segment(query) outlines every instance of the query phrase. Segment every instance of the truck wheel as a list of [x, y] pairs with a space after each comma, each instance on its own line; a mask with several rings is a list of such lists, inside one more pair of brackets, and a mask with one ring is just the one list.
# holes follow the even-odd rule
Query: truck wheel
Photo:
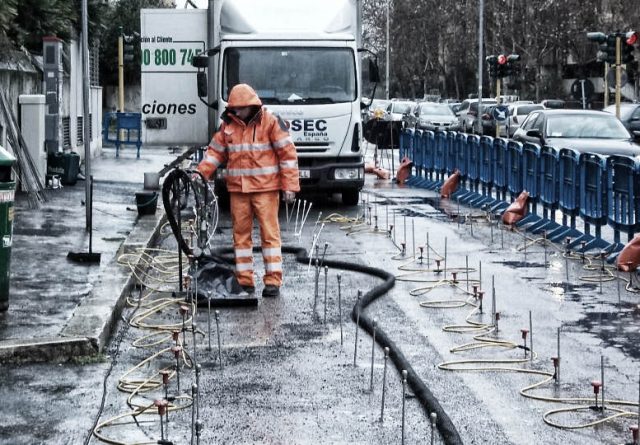
[[359, 190], [357, 189], [348, 189], [342, 191], [342, 200], [343, 204], [349, 206], [353, 206], [358, 205], [359, 201]]

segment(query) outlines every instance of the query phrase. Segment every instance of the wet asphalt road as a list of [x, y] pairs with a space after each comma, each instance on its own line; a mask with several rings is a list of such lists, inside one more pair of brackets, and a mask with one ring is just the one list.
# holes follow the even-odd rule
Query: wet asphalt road
[[[342, 222], [326, 223], [319, 240], [329, 244], [326, 258], [357, 262], [404, 274], [397, 266], [423, 270], [425, 266], [411, 260], [414, 245], [425, 245], [428, 232], [431, 250], [428, 270], [404, 277], [389, 294], [367, 308], [396, 343], [443, 406], [466, 443], [628, 443], [628, 427], [636, 419], [622, 418], [594, 427], [574, 430], [550, 427], [541, 419], [546, 411], [569, 405], [525, 398], [518, 393], [523, 388], [546, 379], [544, 375], [514, 371], [444, 371], [436, 365], [451, 360], [484, 359], [524, 359], [524, 350], [488, 347], [453, 353], [450, 349], [473, 341], [473, 334], [451, 332], [451, 325], [465, 325], [465, 319], [489, 324], [491, 280], [495, 279], [497, 310], [501, 313], [499, 332], [486, 335], [522, 344], [521, 329], [529, 329], [529, 310], [533, 323], [535, 361], [526, 363], [468, 365], [472, 367], [499, 366], [553, 373], [551, 358], [557, 354], [557, 327], [561, 328], [561, 382], [546, 384], [531, 392], [549, 398], [592, 398], [591, 380], [600, 379], [600, 359], [604, 356], [607, 399], [638, 401], [638, 359], [637, 294], [621, 290], [619, 305], [616, 282], [590, 282], [599, 270], [585, 270], [581, 257], [569, 261], [569, 281], [565, 267], [567, 263], [557, 245], [547, 248], [548, 268], [544, 263], [545, 252], [540, 244], [524, 246], [533, 236], [491, 228], [477, 210], [461, 209], [478, 216], [474, 223], [459, 224], [441, 211], [447, 204], [439, 201], [433, 192], [395, 188], [370, 180], [364, 208], [371, 212], [372, 225], [350, 233]], [[385, 421], [379, 423], [383, 364], [381, 349], [375, 348], [373, 395], [370, 390], [371, 337], [359, 331], [357, 366], [353, 367], [355, 326], [348, 317], [358, 289], [368, 290], [376, 280], [361, 274], [342, 272], [342, 319], [337, 308], [337, 271], [328, 271], [327, 320], [325, 324], [323, 280], [315, 312], [313, 275], [287, 255], [285, 259], [286, 282], [279, 300], [261, 300], [256, 308], [220, 309], [223, 370], [218, 361], [215, 325], [211, 352], [206, 349], [207, 337], [198, 336], [198, 361], [202, 368], [200, 387], [200, 418], [203, 424], [201, 443], [401, 443], [401, 388], [399, 372], [388, 367]], [[82, 444], [100, 407], [103, 379], [115, 359], [106, 384], [107, 391], [100, 422], [130, 411], [125, 393], [116, 389], [120, 378], [146, 379], [174, 362], [167, 353], [125, 375], [128, 371], [171, 342], [136, 348], [133, 343], [152, 331], [119, 325], [107, 357], [73, 363], [0, 367], [4, 381], [0, 394], [3, 400], [0, 443], [23, 444], [43, 443]], [[101, 429], [107, 436], [127, 442], [158, 440], [161, 431], [157, 415], [141, 416], [139, 426], [123, 417], [124, 424]], [[427, 417], [415, 399], [408, 398], [406, 408], [406, 443], [429, 443], [430, 429]], [[468, 256], [471, 282], [481, 282], [485, 291], [484, 314], [470, 314], [474, 307], [434, 308], [434, 301], [466, 300], [466, 261]], [[309, 249], [318, 212], [356, 215], [356, 209], [346, 209], [335, 201], [316, 200], [299, 243]], [[187, 408], [169, 414], [168, 438], [176, 443], [190, 443], [191, 408]], [[445, 274], [433, 272], [434, 258], [444, 254], [446, 239], [447, 270], [460, 269], [458, 288], [440, 280]], [[552, 420], [574, 426], [602, 418], [598, 412], [588, 411], [554, 416]], [[148, 317], [150, 324], [180, 323], [175, 303]], [[229, 245], [230, 220], [224, 214], [220, 221], [219, 243]], [[146, 404], [163, 394], [156, 389], [133, 397], [131, 404]], [[181, 375], [181, 392], [189, 392], [194, 373], [187, 367]], [[284, 244], [298, 244], [292, 224], [283, 224]], [[201, 308], [196, 325], [206, 333], [207, 313]], [[406, 244], [407, 254], [403, 256], [392, 240]], [[169, 236], [159, 248], [175, 248]], [[390, 238], [385, 231], [392, 223], [396, 229]], [[128, 320], [135, 311], [129, 307], [123, 315]], [[170, 392], [176, 392], [175, 377], [170, 383]], [[170, 289], [176, 285], [168, 283], [157, 287]], [[448, 203], [448, 211], [457, 213], [455, 206]], [[187, 350], [192, 350], [192, 339], [187, 338]], [[340, 341], [340, 320], [343, 328], [343, 345]], [[262, 269], [258, 254], [255, 270]]]

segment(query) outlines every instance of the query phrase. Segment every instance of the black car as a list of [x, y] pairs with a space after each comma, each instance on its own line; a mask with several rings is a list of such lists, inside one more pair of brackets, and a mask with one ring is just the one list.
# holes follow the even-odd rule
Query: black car
[[567, 148], [574, 149], [579, 152], [588, 152], [606, 155], [613, 155], [640, 156], [640, 146], [635, 143], [631, 135], [618, 119], [613, 115], [601, 111], [579, 110], [547, 110], [532, 111], [514, 135], [513, 139], [522, 143], [530, 142], [554, 147], [558, 149]]
[[[620, 119], [623, 124], [627, 129], [627, 130], [633, 134], [634, 131], [640, 131], [640, 104], [636, 103], [624, 103], [620, 105]], [[603, 109], [603, 111], [616, 115], [616, 105], [611, 105]]]

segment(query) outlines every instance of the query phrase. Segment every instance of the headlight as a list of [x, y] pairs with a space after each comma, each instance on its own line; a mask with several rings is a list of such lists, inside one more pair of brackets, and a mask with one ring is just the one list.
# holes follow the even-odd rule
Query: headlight
[[351, 180], [358, 179], [362, 178], [364, 173], [362, 168], [336, 168], [334, 171], [334, 178], [337, 180]]

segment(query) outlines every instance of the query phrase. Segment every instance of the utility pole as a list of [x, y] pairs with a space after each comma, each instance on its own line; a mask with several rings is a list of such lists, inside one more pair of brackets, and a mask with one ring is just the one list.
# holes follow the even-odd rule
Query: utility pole
[[121, 27], [119, 28], [118, 45], [118, 112], [124, 112], [124, 55], [123, 28]]
[[390, 79], [389, 81], [390, 73], [390, 16], [389, 18], [390, 12], [389, 4], [391, 0], [387, 0], [386, 5], [386, 68], [385, 91], [385, 96], [388, 101], [390, 97]]
[[621, 72], [622, 68], [621, 42], [621, 36], [616, 34], [616, 83], [615, 92], [616, 112], [616, 116], [619, 120], [620, 116], [621, 89]]
[[484, 0], [479, 0], [479, 7], [478, 30], [478, 118], [477, 120], [479, 133], [482, 134], [482, 123], [480, 118], [482, 110], [483, 84], [483, 33], [483, 22]]
[[86, 230], [91, 233], [92, 223], [91, 169], [91, 151], [90, 128], [91, 124], [90, 115], [89, 86], [89, 61], [88, 38], [88, 11], [87, 0], [82, 0], [81, 8], [82, 44], [83, 78], [83, 135], [85, 171], [85, 198], [86, 220]]

